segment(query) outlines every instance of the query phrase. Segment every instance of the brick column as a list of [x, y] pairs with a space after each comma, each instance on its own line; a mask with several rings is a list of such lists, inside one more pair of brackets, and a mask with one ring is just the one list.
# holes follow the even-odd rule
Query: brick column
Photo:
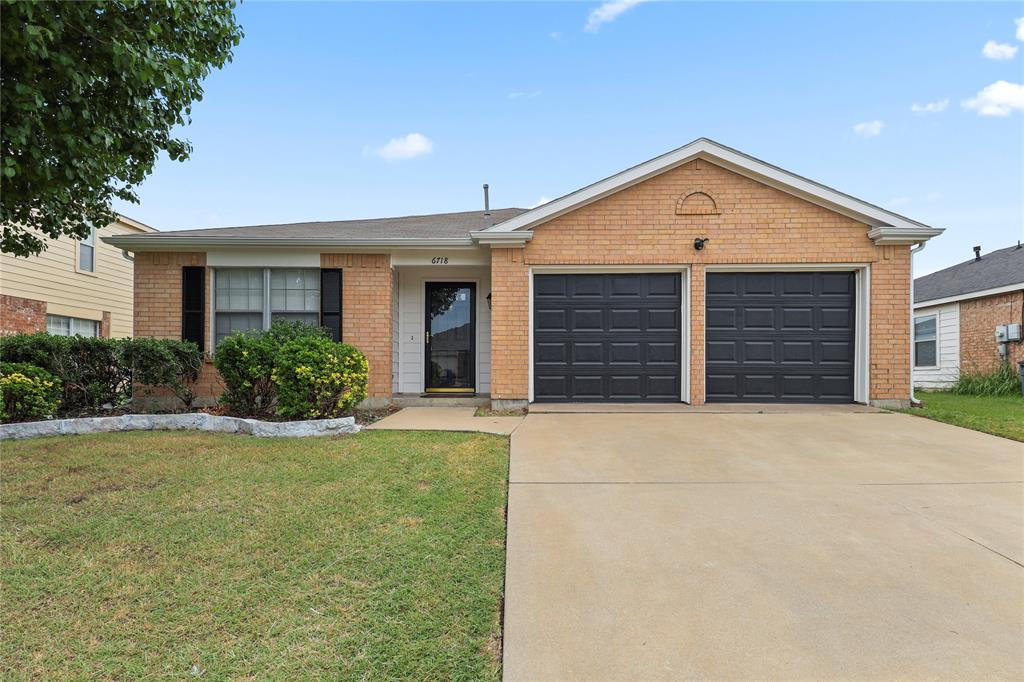
[[690, 291], [689, 302], [690, 334], [689, 377], [681, 377], [682, 381], [690, 380], [690, 405], [703, 405], [705, 401], [705, 265], [698, 263], [691, 265], [690, 276]]
[[888, 405], [899, 406], [909, 404], [910, 388], [910, 247], [903, 245], [879, 246], [880, 257], [872, 264], [870, 290], [870, 401]]
[[504, 400], [522, 404], [529, 399], [529, 269], [524, 260], [524, 250], [520, 248], [491, 248], [491, 286], [492, 296], [491, 329], [492, 356], [491, 365], [491, 403], [501, 407]]
[[367, 407], [385, 404], [391, 401], [393, 391], [392, 376], [392, 292], [393, 282], [389, 254], [328, 254], [321, 254], [321, 268], [342, 268], [342, 341], [358, 348], [367, 358], [370, 366], [369, 377]]

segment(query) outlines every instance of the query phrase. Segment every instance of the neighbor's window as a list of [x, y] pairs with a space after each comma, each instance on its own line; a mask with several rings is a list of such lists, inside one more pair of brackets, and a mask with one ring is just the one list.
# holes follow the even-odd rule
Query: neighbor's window
[[914, 367], [937, 367], [937, 350], [936, 315], [914, 317]]
[[53, 335], [64, 336], [70, 336], [74, 335], [95, 337], [99, 336], [99, 321], [56, 315], [47, 315], [46, 322], [47, 328], [47, 332]]
[[92, 226], [89, 236], [79, 242], [78, 261], [78, 268], [80, 271], [91, 272], [95, 272], [95, 254], [96, 228]]
[[215, 344], [237, 331], [253, 331], [268, 329], [272, 321], [279, 319], [304, 322], [311, 325], [318, 325], [320, 305], [319, 269], [280, 269], [257, 268], [253, 269], [217, 269], [214, 274], [214, 314]]

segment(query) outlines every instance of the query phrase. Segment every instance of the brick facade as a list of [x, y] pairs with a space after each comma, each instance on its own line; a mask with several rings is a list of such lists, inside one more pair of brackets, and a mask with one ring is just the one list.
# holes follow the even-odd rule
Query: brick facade
[[8, 335], [22, 333], [34, 333], [46, 330], [46, 302], [9, 295], [0, 295], [0, 335]]
[[[704, 274], [706, 265], [737, 264], [869, 264], [871, 270], [870, 399], [874, 401], [907, 401], [910, 392], [909, 333], [910, 246], [877, 246], [867, 237], [867, 225], [739, 175], [704, 160], [695, 160], [536, 227], [533, 239], [520, 249], [494, 249], [492, 257], [493, 322], [492, 333], [492, 397], [504, 400], [525, 400], [528, 396], [528, 267], [540, 265], [686, 265], [690, 266], [691, 403], [704, 403]], [[679, 199], [700, 190], [713, 200], [717, 213], [678, 213]], [[692, 241], [699, 236], [711, 239], [704, 250], [695, 252]]]
[[389, 401], [392, 395], [392, 291], [393, 283], [389, 254], [321, 254], [321, 268], [342, 268], [342, 341], [353, 345], [366, 355], [370, 368], [368, 398]]
[[[1024, 325], [1024, 290], [960, 301], [960, 367], [962, 372], [989, 372], [997, 368], [1001, 359], [994, 333], [997, 326], [1016, 323]], [[1024, 359], [1024, 342], [1009, 342], [1007, 346], [1007, 357], [1016, 369], [1016, 363]]]
[[[343, 268], [343, 340], [356, 346], [367, 356], [370, 366], [368, 396], [372, 399], [390, 400], [392, 388], [392, 342], [391, 291], [392, 281], [389, 256], [380, 254], [322, 254], [320, 267]], [[206, 253], [178, 252], [138, 252], [135, 257], [135, 333], [137, 337], [181, 339], [182, 290], [182, 266], [206, 266]], [[223, 383], [212, 363], [206, 362], [195, 388], [200, 403], [212, 403], [223, 391]], [[212, 281], [208, 267], [206, 279], [206, 324], [207, 353], [212, 323]], [[163, 397], [167, 394], [147, 388], [140, 391], [149, 396]]]

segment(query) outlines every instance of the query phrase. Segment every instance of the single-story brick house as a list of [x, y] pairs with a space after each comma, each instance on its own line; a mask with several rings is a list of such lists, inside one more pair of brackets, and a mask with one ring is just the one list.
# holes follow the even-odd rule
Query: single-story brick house
[[[911, 391], [911, 249], [941, 232], [703, 138], [533, 209], [507, 209], [383, 219], [223, 228], [109, 237], [107, 241], [135, 256], [135, 334], [193, 340], [208, 350], [234, 330], [264, 328], [277, 317], [318, 322], [368, 355], [371, 369], [368, 404], [387, 403], [398, 395], [472, 393], [489, 396], [495, 407], [521, 406], [533, 401], [679, 401], [696, 404], [714, 401], [858, 402], [891, 405], [908, 404]], [[200, 392], [215, 397], [218, 381], [212, 366], [205, 370]]]
[[[975, 258], [916, 279], [914, 283], [914, 385], [926, 389], [945, 389], [955, 382], [961, 372], [990, 372], [1003, 360], [1015, 363], [1024, 360], [1024, 344], [1019, 331], [1024, 323], [1024, 246], [1019, 244], [982, 255], [980, 247], [975, 247]], [[1015, 324], [1017, 329], [1002, 329]], [[1002, 338], [997, 332], [1006, 332]]]

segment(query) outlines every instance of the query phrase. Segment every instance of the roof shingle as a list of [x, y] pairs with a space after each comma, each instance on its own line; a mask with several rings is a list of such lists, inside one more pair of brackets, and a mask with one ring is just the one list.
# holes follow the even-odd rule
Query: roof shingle
[[1024, 248], [1018, 245], [983, 254], [981, 260], [972, 259], [916, 279], [914, 283], [914, 303], [964, 295], [979, 291], [1016, 284], [1024, 284]]

